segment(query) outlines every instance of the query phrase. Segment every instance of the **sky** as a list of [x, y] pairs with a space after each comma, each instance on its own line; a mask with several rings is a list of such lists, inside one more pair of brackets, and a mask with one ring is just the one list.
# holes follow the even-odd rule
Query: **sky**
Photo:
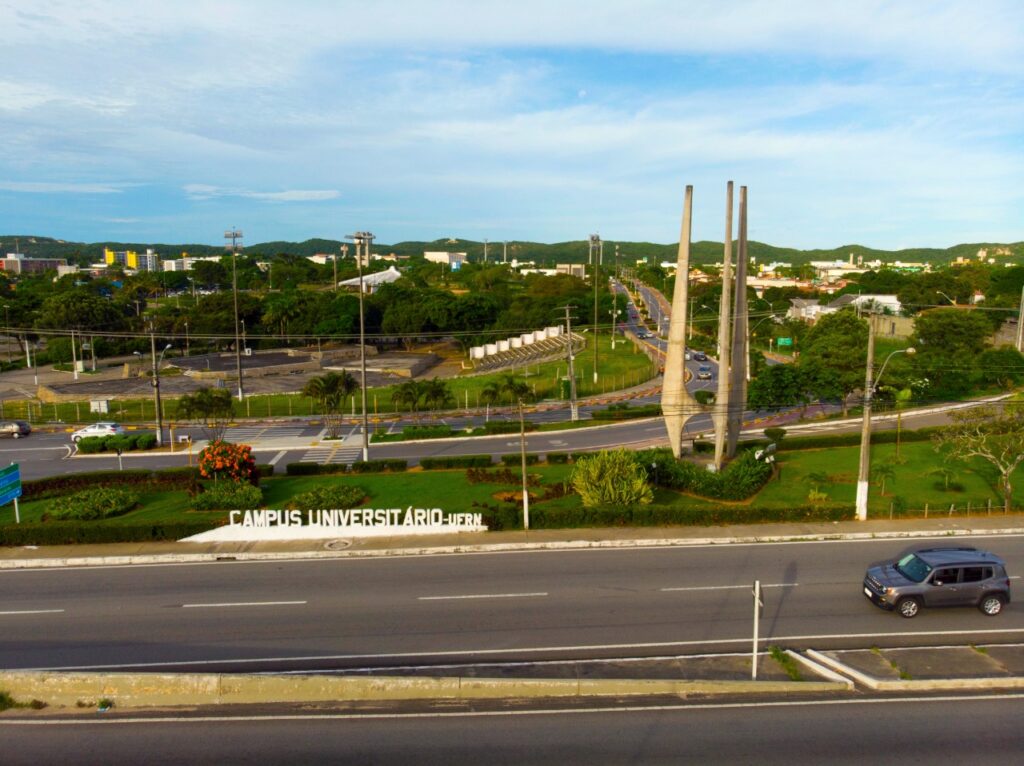
[[888, 249], [1024, 240], [1024, 4], [1018, 0], [767, 0], [430, 0], [151, 1], [144, 0], [0, 0], [0, 235], [40, 235], [78, 241], [217, 244], [231, 226], [245, 231], [245, 242], [341, 237], [356, 230], [372, 230], [379, 243], [447, 238], [559, 242], [600, 234], [605, 241], [678, 241], [684, 187], [694, 185], [693, 239], [723, 240], [726, 181], [749, 187], [749, 238], [779, 246], [830, 248], [853, 243]]

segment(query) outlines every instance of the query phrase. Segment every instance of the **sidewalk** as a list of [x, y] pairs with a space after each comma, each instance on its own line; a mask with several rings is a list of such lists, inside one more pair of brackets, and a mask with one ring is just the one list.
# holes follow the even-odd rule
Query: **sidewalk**
[[569, 549], [591, 549], [718, 545], [792, 541], [892, 539], [1012, 534], [1024, 534], [1024, 515], [1022, 514], [904, 520], [878, 520], [823, 523], [789, 523], [703, 527], [599, 528], [486, 532], [395, 537], [344, 538], [285, 541], [202, 543], [166, 542], [13, 547], [0, 548], [0, 569], [200, 562], [222, 560], [322, 559]]

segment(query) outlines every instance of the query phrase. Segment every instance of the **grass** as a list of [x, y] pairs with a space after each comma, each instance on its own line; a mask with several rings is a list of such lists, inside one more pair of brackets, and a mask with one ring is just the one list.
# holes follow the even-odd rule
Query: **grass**
[[773, 645], [769, 647], [769, 654], [782, 668], [792, 681], [803, 681], [799, 666], [795, 660], [783, 650], [777, 646]]

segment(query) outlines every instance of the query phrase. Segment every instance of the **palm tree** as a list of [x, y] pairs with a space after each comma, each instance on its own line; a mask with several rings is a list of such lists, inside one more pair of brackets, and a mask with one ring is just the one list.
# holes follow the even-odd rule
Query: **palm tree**
[[359, 390], [359, 384], [351, 374], [346, 371], [340, 373], [331, 371], [321, 376], [312, 378], [305, 384], [301, 393], [317, 402], [330, 438], [339, 438], [343, 420], [342, 407], [346, 398]]
[[950, 465], [942, 465], [928, 471], [927, 475], [939, 476], [943, 479], [944, 485], [944, 491], [949, 491], [950, 483], [958, 474]]
[[895, 474], [895, 469], [891, 464], [885, 463], [875, 467], [871, 472], [876, 481], [880, 481], [880, 494], [884, 496], [886, 481], [894, 478]]
[[425, 405], [431, 409], [440, 409], [452, 404], [454, 404], [454, 398], [452, 394], [448, 383], [436, 377], [428, 381], [423, 381], [421, 385], [422, 395]]
[[419, 382], [414, 380], [410, 380], [397, 385], [392, 394], [392, 402], [399, 407], [406, 405], [414, 415], [417, 413], [420, 400], [423, 396], [423, 385]]

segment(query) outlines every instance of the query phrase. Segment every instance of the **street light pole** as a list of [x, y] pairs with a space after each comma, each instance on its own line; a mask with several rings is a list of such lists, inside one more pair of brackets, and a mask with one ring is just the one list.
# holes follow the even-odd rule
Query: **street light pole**
[[593, 381], [596, 386], [598, 379], [598, 282], [599, 264], [601, 248], [601, 240], [598, 234], [592, 234], [589, 238], [592, 269], [592, 277], [594, 292], [593, 300], [594, 304], [594, 320], [593, 324], [594, 334], [594, 360]]
[[[362, 245], [363, 255], [369, 264], [371, 246], [374, 238], [373, 233], [362, 231], [348, 236], [355, 242], [359, 285], [358, 297], [359, 302], [360, 357], [362, 425], [362, 456], [364, 462], [369, 460], [369, 437], [366, 380], [365, 336], [364, 299], [364, 287], [362, 261], [360, 250]], [[347, 246], [343, 245], [342, 252], [347, 253]]]
[[156, 419], [156, 443], [158, 447], [163, 446], [162, 417], [162, 410], [160, 390], [159, 371], [159, 365], [163, 358], [165, 352], [172, 347], [171, 344], [167, 344], [161, 352], [158, 360], [156, 350], [154, 326], [150, 323], [151, 354], [152, 364], [152, 384], [154, 392], [154, 399]]
[[873, 393], [875, 382], [881, 378], [886, 366], [893, 356], [902, 353], [913, 355], [917, 351], [912, 347], [893, 351], [885, 359], [877, 377], [873, 381], [874, 343], [874, 327], [869, 314], [868, 321], [868, 340], [861, 438], [858, 477], [856, 496], [856, 519], [864, 522], [867, 518], [867, 506], [869, 485], [871, 412]]
[[529, 506], [528, 483], [526, 452], [525, 422], [524, 417], [524, 404], [521, 396], [518, 401], [519, 409], [520, 431], [521, 463], [523, 503], [523, 509], [524, 529], [528, 531], [530, 527], [529, 520]]
[[575, 377], [574, 370], [574, 362], [573, 345], [571, 328], [570, 305], [563, 306], [565, 313], [566, 331], [568, 338], [567, 346], [568, 352], [567, 366], [570, 390], [570, 401], [571, 421], [576, 422], [579, 418]]
[[9, 309], [8, 305], [4, 303], [5, 321], [5, 331], [7, 351], [7, 359], [8, 363], [12, 363], [12, 359], [10, 345], [10, 332]]
[[225, 238], [231, 240], [231, 245], [226, 248], [232, 255], [232, 282], [234, 317], [237, 384], [237, 395], [240, 403], [244, 398], [241, 357], [241, 343], [239, 323], [237, 279], [237, 271], [236, 264], [239, 247], [238, 241], [242, 238], [243, 234], [240, 230], [232, 229], [224, 233]]

